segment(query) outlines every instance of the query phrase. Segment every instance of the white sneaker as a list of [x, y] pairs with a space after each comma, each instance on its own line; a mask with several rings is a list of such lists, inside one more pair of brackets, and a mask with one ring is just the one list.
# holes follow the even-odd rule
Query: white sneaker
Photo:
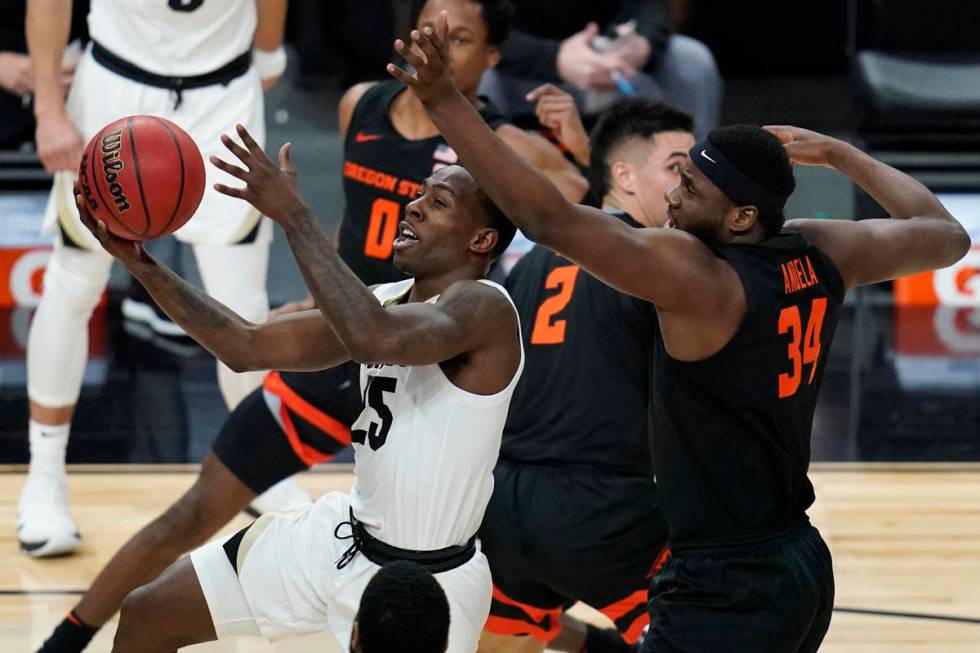
[[311, 504], [314, 499], [292, 479], [287, 478], [270, 487], [263, 493], [254, 498], [250, 505], [244, 511], [256, 517], [266, 513], [288, 511]]
[[29, 474], [18, 504], [18, 537], [22, 551], [33, 557], [48, 557], [71, 553], [81, 546], [81, 537], [68, 509], [66, 480], [64, 476], [58, 476], [50, 474], [37, 473]]

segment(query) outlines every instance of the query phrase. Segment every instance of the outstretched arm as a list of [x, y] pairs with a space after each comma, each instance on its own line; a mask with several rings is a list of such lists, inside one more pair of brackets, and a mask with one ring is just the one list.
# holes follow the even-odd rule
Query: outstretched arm
[[81, 197], [76, 196], [82, 221], [92, 232], [105, 250], [114, 256], [140, 281], [160, 308], [195, 340], [236, 372], [255, 370], [314, 371], [331, 367], [347, 361], [351, 358], [317, 310], [307, 311], [275, 318], [263, 324], [252, 323], [182, 279], [146, 252], [139, 242], [121, 239], [108, 232], [104, 223], [93, 219]]
[[569, 203], [551, 182], [489, 129], [453, 84], [449, 71], [446, 41], [447, 19], [445, 13], [438, 20], [436, 32], [427, 27], [425, 35], [412, 32], [413, 45], [409, 48], [399, 39], [395, 47], [416, 70], [412, 76], [391, 63], [387, 71], [405, 84], [418, 96], [440, 131], [482, 188], [517, 226], [531, 239], [576, 261], [605, 282], [626, 293], [651, 301], [662, 308], [686, 312], [712, 311], [731, 294], [730, 288], [717, 282], [720, 262], [705, 245], [692, 236], [679, 230], [635, 229], [599, 210]]
[[840, 171], [882, 205], [892, 219], [871, 219], [854, 222], [846, 220], [793, 220], [787, 225], [802, 232], [835, 261], [847, 288], [893, 279], [902, 276], [949, 266], [964, 256], [970, 247], [970, 238], [962, 226], [946, 210], [935, 195], [914, 178], [873, 158], [850, 144], [809, 130], [784, 126], [767, 128], [780, 139], [793, 163], [826, 166]]
[[225, 135], [222, 141], [246, 168], [242, 168], [212, 157], [213, 164], [247, 183], [245, 188], [235, 189], [216, 184], [217, 191], [247, 201], [282, 226], [307, 284], [326, 322], [355, 361], [363, 363], [384, 363], [406, 365], [436, 364], [483, 347], [499, 336], [501, 316], [514, 313], [501, 293], [475, 281], [453, 283], [435, 304], [411, 304], [386, 309], [341, 259], [315, 217], [299, 196], [295, 170], [290, 160], [288, 143], [280, 150], [278, 167], [271, 161], [243, 127], [238, 125], [238, 133], [246, 147], [242, 148]]

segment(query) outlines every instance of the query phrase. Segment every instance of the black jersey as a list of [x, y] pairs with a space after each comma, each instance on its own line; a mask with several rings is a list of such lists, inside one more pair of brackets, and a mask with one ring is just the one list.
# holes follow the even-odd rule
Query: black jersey
[[[537, 245], [513, 269], [506, 284], [520, 315], [526, 361], [524, 372], [513, 396], [503, 436], [501, 458], [511, 462], [597, 469], [623, 474], [648, 476], [652, 473], [648, 437], [649, 368], [652, 354], [651, 332], [658, 331], [653, 306], [612, 289], [567, 259]], [[609, 216], [609, 220], [621, 219], [635, 227], [641, 226], [623, 213]]]
[[653, 464], [673, 547], [684, 541], [750, 539], [798, 523], [815, 498], [807, 475], [812, 421], [819, 388], [844, 292], [842, 280], [830, 259], [798, 233], [786, 231], [758, 245], [728, 245], [715, 248], [737, 271], [747, 298], [747, 316], [731, 341], [717, 353], [699, 362], [681, 362], [670, 357], [658, 337], [653, 372]]
[[[399, 82], [392, 80], [377, 83], [365, 92], [356, 105], [347, 132], [344, 146], [343, 183], [346, 205], [339, 233], [339, 255], [366, 285], [397, 281], [406, 278], [391, 263], [393, 241], [405, 206], [415, 198], [422, 181], [438, 168], [458, 162], [458, 157], [441, 136], [415, 140], [406, 139], [396, 131], [389, 117], [390, 104], [406, 88]], [[482, 117], [494, 129], [508, 121], [489, 103], [485, 103], [480, 111]]]

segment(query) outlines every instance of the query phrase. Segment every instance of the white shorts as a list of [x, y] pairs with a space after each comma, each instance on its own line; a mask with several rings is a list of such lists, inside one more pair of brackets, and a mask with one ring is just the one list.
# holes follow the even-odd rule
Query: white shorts
[[[347, 652], [354, 619], [365, 587], [380, 567], [360, 553], [341, 570], [335, 565], [353, 541], [335, 537], [334, 532], [339, 522], [349, 521], [350, 501], [348, 494], [333, 492], [325, 495], [311, 506], [290, 512], [264, 515], [246, 530], [238, 549], [236, 572], [222, 547], [227, 538], [208, 543], [191, 554], [191, 560], [200, 583], [219, 639], [260, 634], [270, 640], [329, 629]], [[478, 550], [472, 559], [459, 567], [434, 575], [447, 596], [450, 609], [449, 653], [472, 653], [477, 648], [481, 631], [489, 614], [492, 589], [491, 575], [486, 557]]]
[[[79, 128], [85, 143], [107, 123], [127, 115], [150, 114], [167, 118], [186, 130], [201, 150], [207, 177], [203, 199], [194, 217], [176, 233], [177, 239], [194, 244], [232, 244], [238, 242], [256, 226], [261, 216], [245, 201], [218, 194], [212, 187], [215, 181], [238, 187], [242, 183], [208, 163], [209, 155], [216, 154], [227, 160], [232, 156], [218, 139], [222, 133], [234, 134], [235, 123], [243, 123], [260, 145], [265, 143], [264, 103], [261, 82], [253, 68], [226, 85], [216, 85], [184, 91], [181, 106], [175, 111], [175, 94], [167, 89], [152, 87], [116, 74], [94, 60], [90, 47], [79, 63], [66, 104], [67, 113]], [[49, 232], [59, 219], [66, 232], [77, 244], [90, 249], [98, 248], [97, 240], [80, 224], [72, 193], [75, 172], [56, 173], [44, 225]], [[264, 228], [261, 232], [266, 239], [271, 238], [271, 230]]]

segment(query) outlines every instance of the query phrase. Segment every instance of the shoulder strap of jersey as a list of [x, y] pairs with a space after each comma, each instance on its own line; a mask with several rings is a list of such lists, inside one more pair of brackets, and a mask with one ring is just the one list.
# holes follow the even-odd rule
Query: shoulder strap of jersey
[[500, 125], [512, 123], [510, 118], [504, 113], [487, 97], [480, 96], [480, 100], [483, 102], [483, 106], [478, 112], [491, 129], [496, 130]]
[[398, 303], [408, 294], [414, 284], [414, 278], [409, 278], [401, 281], [382, 284], [373, 288], [372, 292], [381, 304], [385, 307]]
[[402, 84], [394, 80], [377, 82], [365, 92], [358, 101], [352, 114], [346, 137], [348, 141], [358, 132], [368, 130], [375, 132], [389, 132], [393, 129], [388, 118], [388, 109], [392, 100], [405, 88]]

